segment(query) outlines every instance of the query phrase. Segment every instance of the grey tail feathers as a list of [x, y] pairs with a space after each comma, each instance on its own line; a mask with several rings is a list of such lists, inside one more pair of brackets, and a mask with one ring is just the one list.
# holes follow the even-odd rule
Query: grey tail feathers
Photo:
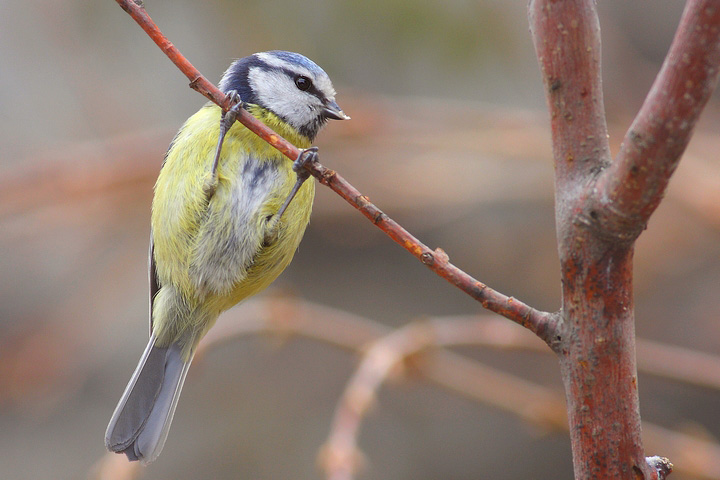
[[156, 336], [152, 335], [138, 365], [121, 398], [110, 421], [105, 436], [106, 447], [111, 451], [118, 453], [125, 453], [130, 461], [138, 460], [145, 465], [156, 459], [164, 446], [181, 391], [192, 357], [183, 362], [181, 345], [174, 343], [167, 347], [155, 347]]

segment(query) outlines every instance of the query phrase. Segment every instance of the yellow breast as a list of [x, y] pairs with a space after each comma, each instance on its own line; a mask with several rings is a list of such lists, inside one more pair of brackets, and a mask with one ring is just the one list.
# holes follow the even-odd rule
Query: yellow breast
[[[191, 304], [197, 303], [220, 312], [268, 286], [289, 264], [299, 244], [309, 219], [314, 195], [314, 181], [307, 181], [284, 213], [277, 231], [277, 241], [264, 245], [264, 228], [267, 218], [277, 213], [296, 180], [291, 161], [239, 123], [235, 124], [227, 134], [218, 166], [218, 188], [209, 200], [202, 188], [210, 172], [219, 133], [220, 109], [214, 105], [207, 105], [189, 119], [173, 141], [156, 184], [152, 218], [156, 265], [161, 285], [173, 284]], [[249, 110], [280, 134], [300, 148], [307, 148], [310, 142], [274, 115], [264, 110]]]

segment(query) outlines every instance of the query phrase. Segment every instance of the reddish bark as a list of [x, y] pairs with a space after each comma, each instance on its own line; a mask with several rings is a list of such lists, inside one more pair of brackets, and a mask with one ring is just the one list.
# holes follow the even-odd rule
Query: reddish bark
[[[487, 287], [450, 263], [441, 249], [431, 250], [386, 215], [337, 174], [319, 164], [308, 164], [308, 169], [430, 269], [478, 300], [484, 307], [529, 328], [548, 343], [559, 356], [565, 386], [576, 479], [665, 478], [673, 466], [662, 457], [645, 458], [642, 446], [636, 371], [632, 281], [633, 244], [659, 202], [703, 108], [717, 83], [720, 60], [720, 7], [717, 0], [689, 0], [666, 63], [626, 138], [617, 160], [613, 164], [608, 147], [600, 71], [600, 34], [594, 0], [532, 0], [529, 9], [530, 23], [543, 76], [550, 111], [556, 172], [556, 217], [563, 292], [562, 310], [557, 314], [543, 313]], [[129, 0], [117, 0], [192, 82], [190, 86], [226, 110], [230, 101], [198, 72], [161, 33], [141, 6]], [[246, 112], [241, 110], [238, 120], [291, 159], [296, 159], [300, 151]]]
[[647, 220], [660, 201], [667, 184], [692, 133], [692, 128], [717, 82], [720, 59], [720, 3], [690, 0], [662, 71], [625, 140], [617, 160], [612, 162], [609, 152], [601, 86], [599, 25], [593, 0], [558, 1], [533, 0], [529, 8], [530, 24], [543, 76], [551, 119], [556, 176], [556, 217], [563, 297], [557, 347], [566, 394], [576, 479], [665, 478], [669, 461], [661, 472], [658, 462], [646, 462], [642, 444], [636, 372], [632, 266], [634, 240], [644, 230]]
[[605, 230], [619, 237], [637, 236], [645, 227], [649, 218], [660, 202], [672, 174], [675, 170], [692, 135], [694, 126], [717, 84], [720, 73], [720, 3], [716, 0], [695, 0], [687, 3], [673, 42], [662, 67], [644, 103], [624, 139], [615, 162], [599, 178], [596, 186], [595, 209], [605, 213], [597, 219]]

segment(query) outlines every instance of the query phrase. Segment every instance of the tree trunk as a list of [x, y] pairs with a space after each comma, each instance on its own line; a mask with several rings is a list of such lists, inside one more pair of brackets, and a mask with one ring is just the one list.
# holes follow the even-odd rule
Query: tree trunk
[[666, 476], [669, 464], [646, 458], [642, 445], [635, 352], [632, 263], [634, 244], [659, 202], [691, 136], [694, 125], [717, 83], [720, 72], [720, 1], [689, 0], [671, 49], [643, 106], [627, 134], [616, 160], [610, 156], [602, 93], [600, 30], [594, 0], [532, 0], [529, 6], [530, 26], [541, 68], [550, 113], [555, 163], [556, 217], [563, 297], [559, 323], [550, 344], [559, 356], [566, 395], [575, 475], [575, 479], [658, 479]]

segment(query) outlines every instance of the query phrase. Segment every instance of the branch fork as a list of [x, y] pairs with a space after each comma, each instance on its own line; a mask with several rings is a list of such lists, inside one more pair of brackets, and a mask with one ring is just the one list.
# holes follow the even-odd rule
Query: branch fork
[[[558, 354], [565, 385], [576, 479], [627, 478], [664, 479], [673, 467], [666, 458], [645, 456], [642, 448], [636, 371], [632, 281], [632, 262], [634, 243], [662, 198], [669, 181], [692, 134], [694, 126], [717, 83], [720, 72], [720, 7], [717, 0], [689, 0], [668, 56], [640, 112], [627, 133], [616, 159], [611, 159], [604, 109], [600, 70], [601, 48], [599, 26], [594, 0], [530, 0], [529, 20], [543, 76], [551, 119], [556, 178], [556, 214], [564, 302], [559, 313], [542, 312], [490, 288], [452, 264], [443, 249], [430, 249], [379, 209], [336, 172], [312, 161], [304, 167], [321, 182], [337, 193], [428, 268], [481, 303], [483, 307], [530, 329]], [[227, 111], [233, 102], [191, 65], [161, 32], [139, 3], [129, 0], [116, 0], [138, 23], [189, 79], [191, 87]], [[236, 119], [294, 162], [302, 152], [242, 108]], [[350, 447], [343, 454], [353, 456], [358, 452]], [[618, 425], [620, 430], [602, 428], [609, 424]]]

